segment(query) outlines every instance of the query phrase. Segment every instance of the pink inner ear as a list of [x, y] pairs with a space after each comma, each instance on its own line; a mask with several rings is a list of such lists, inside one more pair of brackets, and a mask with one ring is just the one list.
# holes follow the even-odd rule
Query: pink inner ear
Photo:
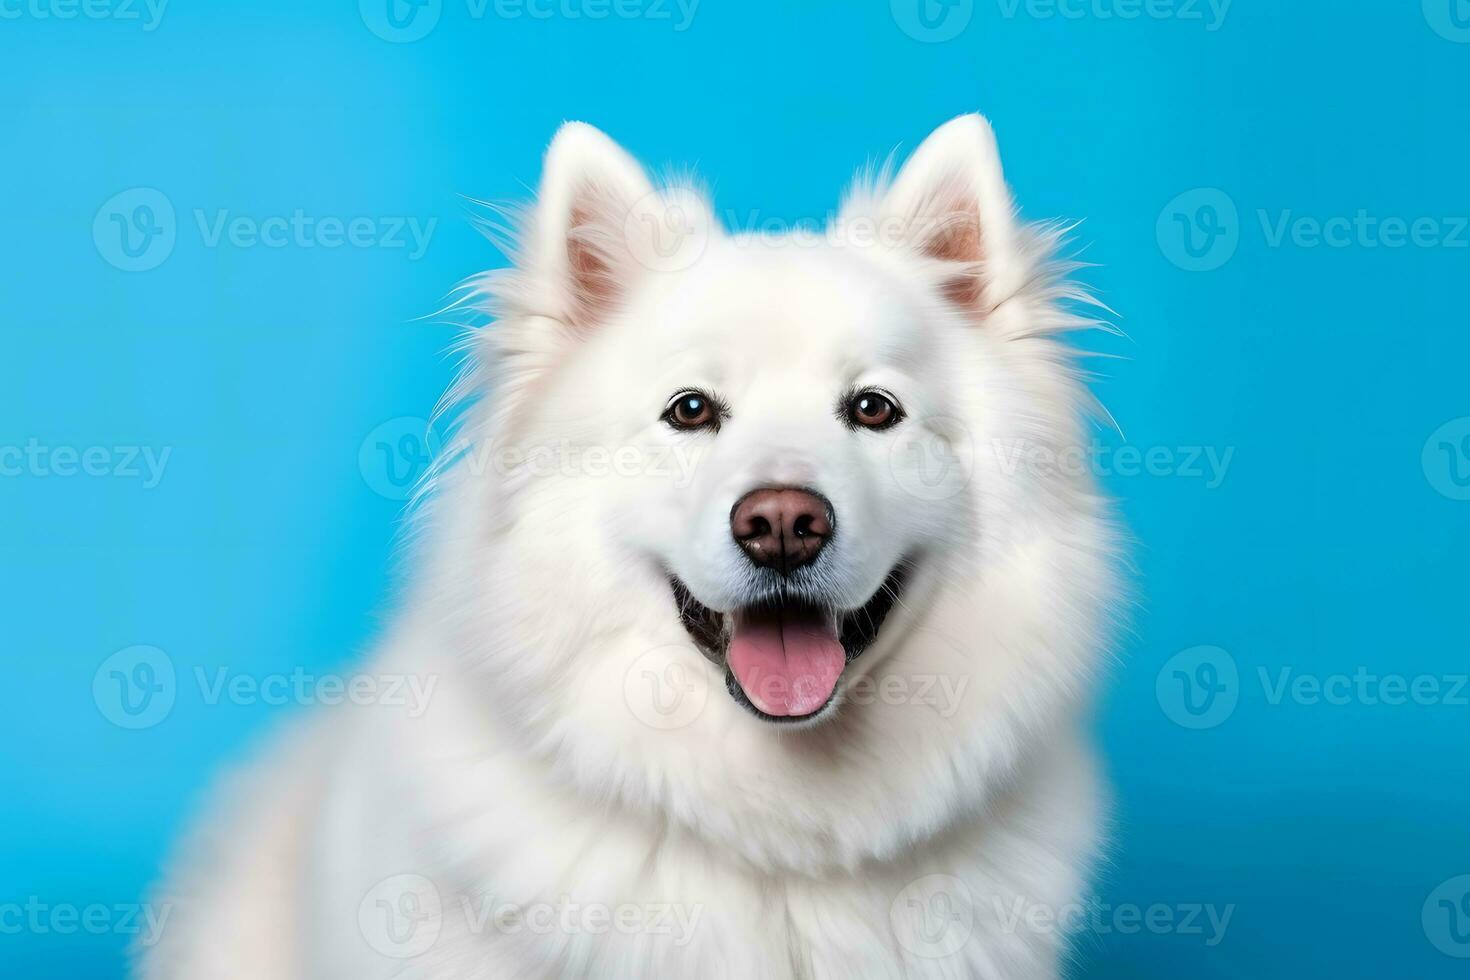
[[963, 266], [943, 282], [942, 289], [950, 301], [966, 309], [979, 309], [985, 287], [974, 266], [983, 260], [984, 254], [978, 203], [970, 195], [944, 195], [947, 206], [940, 211], [931, 228], [926, 229], [921, 252], [933, 258]]
[[577, 319], [582, 326], [607, 313], [614, 303], [617, 295], [617, 284], [612, 265], [604, 251], [589, 233], [599, 217], [590, 206], [580, 205], [574, 207], [570, 213], [567, 240], [568, 271]]

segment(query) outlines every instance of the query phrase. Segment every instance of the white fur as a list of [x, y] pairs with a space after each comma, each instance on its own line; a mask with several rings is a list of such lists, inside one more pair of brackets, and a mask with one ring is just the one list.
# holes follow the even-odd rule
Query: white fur
[[[1054, 978], [1066, 937], [1036, 922], [1079, 898], [1098, 838], [1095, 774], [1080, 723], [1114, 604], [1114, 530], [1087, 474], [1017, 464], [1010, 451], [1080, 446], [1090, 402], [1060, 335], [1082, 324], [1062, 308], [1075, 297], [1050, 256], [1057, 234], [1017, 222], [988, 123], [973, 114], [941, 126], [891, 181], [882, 174], [851, 192], [832, 234], [819, 241], [728, 236], [690, 189], [655, 189], [630, 157], [592, 127], [569, 122], [554, 139], [515, 269], [485, 277], [479, 294], [499, 321], [476, 336], [473, 369], [457, 392], [472, 398], [460, 439], [424, 508], [418, 576], [370, 671], [437, 676], [431, 708], [417, 718], [392, 705], [324, 709], [285, 735], [221, 800], [158, 897], [175, 905], [164, 940], [140, 959], [148, 980], [368, 980], [375, 977], [941, 977]], [[725, 612], [741, 601], [750, 575], [726, 525], [733, 501], [756, 485], [814, 485], [832, 500], [839, 526], [824, 558], [824, 587], [850, 609], [862, 605], [897, 563], [914, 558], [912, 581], [871, 649], [847, 668], [836, 707], [811, 726], [775, 727], [740, 708], [679, 623], [666, 575], [678, 575], [704, 605]], [[399, 959], [373, 943], [374, 886], [404, 873], [432, 882], [443, 906], [430, 947]], [[493, 920], [495, 908], [564, 902], [647, 913], [638, 929], [598, 928], [592, 914], [548, 930]], [[669, 397], [685, 386], [714, 389], [730, 403], [731, 419], [717, 434], [677, 432], [658, 420]], [[908, 418], [882, 433], [844, 428], [833, 409], [844, 390], [873, 383], [897, 394]], [[950, 687], [952, 702], [852, 694], [863, 678]], [[699, 707], [668, 728], [648, 679], [676, 680]], [[670, 259], [645, 237], [680, 230], [690, 253]], [[600, 449], [621, 449], [630, 465], [615, 473], [589, 462]], [[668, 904], [687, 932], [657, 930], [651, 908]]]

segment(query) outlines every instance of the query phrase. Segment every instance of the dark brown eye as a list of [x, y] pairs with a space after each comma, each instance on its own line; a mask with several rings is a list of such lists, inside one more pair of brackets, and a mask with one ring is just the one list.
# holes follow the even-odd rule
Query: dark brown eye
[[719, 414], [711, 398], [699, 392], [687, 391], [678, 395], [665, 412], [663, 417], [666, 422], [674, 428], [687, 430], [718, 427]]
[[850, 396], [846, 406], [846, 415], [851, 424], [871, 429], [882, 430], [895, 424], [902, 419], [902, 412], [890, 397], [878, 391], [866, 390]]

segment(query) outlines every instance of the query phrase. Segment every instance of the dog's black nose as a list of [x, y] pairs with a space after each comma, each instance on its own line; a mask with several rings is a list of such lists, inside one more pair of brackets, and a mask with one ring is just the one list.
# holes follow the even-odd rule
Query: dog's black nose
[[755, 564], [772, 568], [788, 576], [797, 568], [813, 561], [832, 534], [834, 521], [830, 504], [819, 495], [803, 489], [775, 487], [754, 490], [740, 499], [732, 510], [730, 518], [731, 531], [736, 541]]

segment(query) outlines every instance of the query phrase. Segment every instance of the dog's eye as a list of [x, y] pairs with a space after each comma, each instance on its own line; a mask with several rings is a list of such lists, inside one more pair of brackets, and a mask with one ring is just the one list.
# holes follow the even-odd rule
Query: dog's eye
[[712, 398], [696, 391], [686, 391], [678, 395], [665, 411], [663, 418], [669, 425], [677, 429], [688, 430], [707, 428], [718, 428], [719, 412]]
[[852, 395], [847, 401], [845, 408], [846, 419], [853, 425], [876, 430], [885, 429], [894, 425], [903, 418], [902, 412], [889, 395], [873, 390], [865, 390]]

